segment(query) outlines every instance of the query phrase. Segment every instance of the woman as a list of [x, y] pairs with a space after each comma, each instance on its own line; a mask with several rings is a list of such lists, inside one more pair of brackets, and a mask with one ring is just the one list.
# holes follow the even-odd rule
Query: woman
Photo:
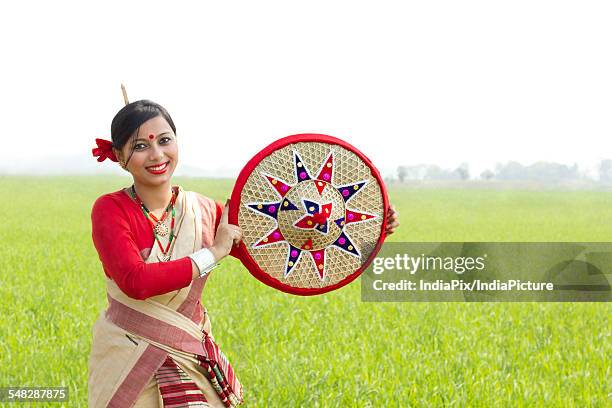
[[[229, 363], [212, 338], [207, 312], [199, 302], [209, 271], [241, 241], [242, 233], [239, 227], [227, 222], [227, 208], [209, 198], [171, 185], [171, 177], [178, 162], [178, 150], [175, 125], [166, 109], [153, 102], [144, 100], [128, 104], [116, 114], [111, 126], [112, 142], [97, 139], [98, 147], [92, 151], [99, 161], [109, 158], [131, 173], [134, 180], [132, 187], [104, 195], [97, 200], [92, 209], [92, 236], [106, 275], [109, 306], [94, 325], [92, 350], [89, 365], [88, 397], [90, 406], [140, 407], [175, 406], [234, 406], [242, 403], [242, 387]], [[391, 234], [398, 227], [397, 214], [391, 207], [386, 233]]]
[[206, 311], [199, 302], [208, 273], [241, 239], [241, 228], [227, 223], [227, 208], [206, 197], [171, 186], [171, 177], [179, 159], [175, 125], [166, 109], [153, 102], [144, 100], [128, 104], [116, 114], [111, 126], [112, 142], [97, 140], [98, 147], [93, 151], [100, 161], [109, 158], [131, 173], [134, 183], [132, 187], [102, 196], [95, 203], [92, 210], [92, 236], [106, 275], [109, 306], [94, 325], [92, 350], [89, 365], [89, 406], [143, 407], [168, 406], [234, 406], [242, 402], [242, 388], [230, 365], [211, 337], [209, 320]]

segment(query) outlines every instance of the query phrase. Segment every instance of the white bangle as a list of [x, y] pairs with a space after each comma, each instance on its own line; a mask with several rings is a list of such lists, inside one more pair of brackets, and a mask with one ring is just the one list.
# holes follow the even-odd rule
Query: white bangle
[[188, 256], [190, 257], [195, 263], [199, 270], [199, 276], [203, 277], [209, 274], [211, 270], [217, 267], [218, 265], [212, 252], [208, 248], [204, 248], [198, 251]]

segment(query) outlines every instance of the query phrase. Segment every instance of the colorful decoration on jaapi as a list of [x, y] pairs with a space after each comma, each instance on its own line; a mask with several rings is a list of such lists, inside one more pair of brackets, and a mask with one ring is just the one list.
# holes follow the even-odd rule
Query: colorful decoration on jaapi
[[289, 293], [304, 295], [320, 294], [340, 287], [355, 279], [370, 263], [384, 240], [384, 227], [388, 204], [385, 187], [377, 170], [365, 156], [346, 142], [330, 136], [317, 134], [301, 134], [280, 139], [258, 153], [243, 169], [236, 183], [231, 200], [229, 220], [242, 228], [244, 234], [238, 257], [254, 276], [266, 284]]

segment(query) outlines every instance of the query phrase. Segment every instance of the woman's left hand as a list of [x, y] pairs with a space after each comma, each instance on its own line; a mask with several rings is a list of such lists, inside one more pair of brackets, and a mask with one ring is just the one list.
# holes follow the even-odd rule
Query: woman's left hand
[[399, 226], [400, 225], [399, 220], [399, 214], [395, 209], [393, 205], [390, 205], [389, 208], [386, 222], [386, 235], [389, 235], [395, 232], [395, 231]]

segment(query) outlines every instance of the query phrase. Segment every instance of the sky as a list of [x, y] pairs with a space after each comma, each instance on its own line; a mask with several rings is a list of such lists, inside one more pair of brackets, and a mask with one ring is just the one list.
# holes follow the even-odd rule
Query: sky
[[[424, 1], [307, 1], [255, 1], [209, 2], [108, 1], [100, 2], [12, 2], [4, 4], [0, 13], [0, 108], [4, 141], [0, 159], [4, 169], [17, 169], [27, 165], [61, 167], [63, 163], [96, 163], [91, 154], [95, 138], [110, 138], [110, 122], [123, 103], [119, 83], [125, 83], [130, 100], [151, 99], [167, 107], [176, 124], [182, 164], [236, 175], [253, 155], [277, 138], [296, 133], [326, 133], [346, 140], [363, 152], [388, 176], [399, 166], [432, 163], [451, 169], [466, 161], [475, 173], [513, 159], [528, 164], [541, 160], [593, 166], [602, 158], [612, 158], [612, 3], [601, 1]], [[98, 168], [111, 168], [107, 161]]]

